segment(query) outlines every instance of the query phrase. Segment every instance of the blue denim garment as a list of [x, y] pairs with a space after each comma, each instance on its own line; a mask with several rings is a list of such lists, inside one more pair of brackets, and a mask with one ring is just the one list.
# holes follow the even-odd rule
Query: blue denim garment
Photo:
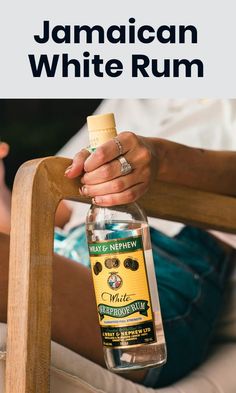
[[229, 263], [230, 256], [226, 254], [217, 241], [210, 234], [200, 229], [186, 226], [176, 237], [170, 238], [155, 230], [151, 229], [151, 235], [157, 281], [158, 285], [167, 349], [167, 362], [163, 367], [150, 369], [142, 383], [146, 386], [157, 388], [168, 386], [186, 375], [200, 364], [205, 358], [211, 341], [213, 329], [222, 304], [224, 283]]
[[87, 243], [86, 236], [86, 232], [85, 225], [80, 225], [73, 228], [68, 231], [61, 230], [60, 228], [56, 228], [54, 235], [54, 252], [65, 257], [76, 261], [90, 268], [90, 263]]
[[[167, 347], [168, 361], [162, 368], [153, 368], [148, 371], [143, 384], [150, 387], [165, 387], [183, 377], [200, 364], [205, 358], [211, 339], [213, 328], [222, 304], [224, 281], [227, 269], [229, 256], [225, 256], [225, 252], [211, 235], [200, 229], [186, 226], [177, 236], [171, 238], [152, 228], [151, 229], [151, 237], [154, 260]], [[79, 226], [66, 233], [56, 230], [54, 251], [82, 263], [86, 266], [90, 266], [84, 226]]]

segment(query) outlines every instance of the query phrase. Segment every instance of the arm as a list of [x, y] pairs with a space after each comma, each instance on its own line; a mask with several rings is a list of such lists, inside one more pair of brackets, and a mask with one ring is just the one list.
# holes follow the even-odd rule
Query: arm
[[67, 204], [63, 201], [61, 201], [58, 206], [55, 216], [55, 226], [62, 228], [69, 222], [72, 212], [72, 211]]
[[169, 141], [156, 138], [148, 138], [142, 137], [143, 142], [152, 150], [153, 154], [160, 158], [160, 163], [159, 170], [157, 173], [157, 179], [168, 182], [191, 187], [206, 191], [214, 192], [227, 195], [236, 196], [236, 152], [230, 151], [218, 151], [208, 150], [190, 147]]

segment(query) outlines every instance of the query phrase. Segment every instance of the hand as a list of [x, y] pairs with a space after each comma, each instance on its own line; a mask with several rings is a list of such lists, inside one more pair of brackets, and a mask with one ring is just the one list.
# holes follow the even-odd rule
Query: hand
[[118, 159], [119, 155], [119, 149], [113, 139], [98, 147], [95, 152], [91, 154], [85, 149], [81, 150], [74, 158], [72, 165], [66, 170], [65, 175], [70, 178], [74, 178], [83, 174], [81, 181], [83, 185], [81, 193], [86, 196], [92, 196], [93, 202], [101, 206], [108, 206], [124, 204], [133, 202], [142, 196], [148, 189], [152, 179], [158, 170], [158, 159], [153, 152], [152, 145], [148, 138], [138, 136], [131, 132], [124, 132], [117, 135], [123, 149], [123, 155], [128, 162], [132, 167], [132, 172], [126, 175], [121, 175], [121, 165]]

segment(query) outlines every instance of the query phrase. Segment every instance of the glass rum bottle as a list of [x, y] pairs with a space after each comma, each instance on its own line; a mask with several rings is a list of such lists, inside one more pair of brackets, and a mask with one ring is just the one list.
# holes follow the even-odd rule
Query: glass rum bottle
[[[86, 228], [89, 252], [94, 285], [105, 359], [108, 369], [117, 372], [160, 366], [166, 362], [167, 354], [157, 287], [148, 223], [144, 211], [135, 203], [110, 207], [102, 207], [95, 204], [91, 206], [86, 219]], [[99, 115], [87, 117], [91, 150], [93, 151], [101, 144], [117, 136], [114, 114]]]

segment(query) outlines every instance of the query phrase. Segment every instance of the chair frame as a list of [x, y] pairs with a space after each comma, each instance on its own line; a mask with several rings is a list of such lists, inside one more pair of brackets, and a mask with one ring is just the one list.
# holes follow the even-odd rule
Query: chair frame
[[[79, 189], [80, 183], [79, 179], [70, 180], [62, 175], [72, 160], [59, 157], [49, 157], [30, 161], [22, 165], [16, 176], [13, 190], [10, 253], [7, 350], [6, 373], [6, 393], [48, 393], [50, 389], [49, 371], [50, 363], [51, 317], [53, 243], [54, 221], [56, 209], [62, 199], [86, 202], [90, 200], [79, 195]], [[236, 233], [236, 198], [210, 193], [172, 184], [160, 182], [155, 182], [149, 191], [139, 202], [150, 216], [171, 220], [232, 233]]]

